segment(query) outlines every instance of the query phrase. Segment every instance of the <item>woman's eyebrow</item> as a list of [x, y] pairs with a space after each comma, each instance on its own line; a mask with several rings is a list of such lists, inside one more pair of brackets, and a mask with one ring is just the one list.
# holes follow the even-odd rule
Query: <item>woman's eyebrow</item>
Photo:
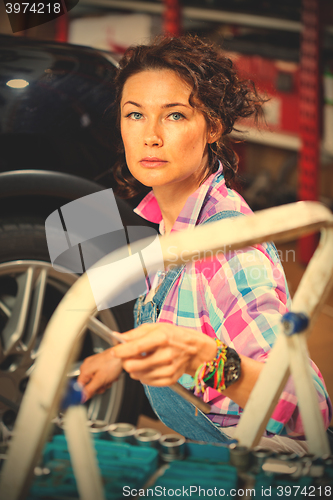
[[[178, 106], [191, 107], [188, 105], [183, 103], [177, 102], [173, 103], [168, 103], [161, 106], [162, 109], [166, 108], [170, 108]], [[128, 101], [123, 104], [123, 108], [126, 104], [130, 104], [135, 106], [139, 108], [143, 108], [141, 107], [143, 106], [133, 101]]]
[[178, 106], [191, 107], [186, 104], [178, 102], [174, 102], [176, 103], [169, 103], [162, 106], [162, 108], [169, 108]]
[[141, 105], [135, 102], [131, 101], [128, 101], [124, 103], [123, 106], [123, 107], [127, 104], [131, 104], [138, 107], [142, 107]]

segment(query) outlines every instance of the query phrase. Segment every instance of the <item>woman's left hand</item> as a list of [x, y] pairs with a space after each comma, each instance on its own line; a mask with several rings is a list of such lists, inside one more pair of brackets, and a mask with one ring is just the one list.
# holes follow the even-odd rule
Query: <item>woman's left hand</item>
[[208, 336], [193, 329], [181, 327], [166, 323], [142, 324], [141, 326], [122, 335], [126, 343], [118, 345], [112, 349], [113, 355], [122, 360], [123, 367], [133, 379], [139, 380], [144, 384], [156, 386], [167, 386], [175, 383], [185, 373], [193, 376], [200, 364], [214, 359], [217, 351], [216, 342]]

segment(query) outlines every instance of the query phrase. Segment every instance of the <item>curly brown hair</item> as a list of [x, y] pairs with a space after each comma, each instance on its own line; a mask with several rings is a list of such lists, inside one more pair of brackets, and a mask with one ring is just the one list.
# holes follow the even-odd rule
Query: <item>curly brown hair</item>
[[[238, 119], [253, 115], [256, 121], [263, 116], [262, 105], [266, 100], [258, 94], [253, 82], [249, 80], [241, 80], [234, 69], [232, 61], [224, 55], [221, 49], [213, 44], [204, 42], [196, 36], [185, 35], [178, 38], [158, 37], [149, 45], [132, 46], [128, 48], [119, 63], [119, 68], [115, 78], [116, 96], [113, 105], [119, 131], [120, 127], [120, 103], [125, 82], [130, 77], [142, 71], [168, 69], [174, 71], [178, 76], [192, 87], [189, 102], [192, 107], [199, 108], [205, 117], [208, 126], [212, 131], [222, 122], [223, 132], [219, 139], [208, 148], [208, 163], [207, 174], [203, 180], [218, 169], [218, 158], [222, 162], [226, 186], [231, 187], [238, 168], [238, 157], [235, 152], [225, 139], [229, 135]], [[144, 191], [145, 187], [132, 176], [126, 164], [122, 140], [118, 152], [120, 156], [114, 167], [114, 176], [117, 183], [117, 194], [124, 198], [130, 198]]]

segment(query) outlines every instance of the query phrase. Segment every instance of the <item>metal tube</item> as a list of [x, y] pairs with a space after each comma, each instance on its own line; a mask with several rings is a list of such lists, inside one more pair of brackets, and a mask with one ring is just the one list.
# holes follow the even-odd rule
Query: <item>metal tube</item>
[[155, 429], [149, 428], [140, 428], [142, 429], [137, 429], [134, 435], [134, 439], [136, 444], [139, 446], [154, 447], [158, 447], [159, 440], [162, 436], [161, 432]]
[[185, 438], [179, 435], [175, 434], [166, 434], [161, 437], [159, 441], [160, 447], [160, 455], [163, 461], [170, 462], [176, 460], [180, 460], [184, 458], [185, 454]]

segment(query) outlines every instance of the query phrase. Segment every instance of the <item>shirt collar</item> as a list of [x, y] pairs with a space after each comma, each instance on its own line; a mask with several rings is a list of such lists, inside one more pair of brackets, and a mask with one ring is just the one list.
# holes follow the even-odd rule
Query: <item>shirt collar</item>
[[[195, 226], [198, 220], [200, 212], [206, 196], [209, 189], [217, 178], [222, 175], [223, 169], [221, 162], [219, 162], [219, 167], [217, 171], [209, 176], [199, 187], [196, 191], [189, 196], [174, 225], [171, 232], [177, 232]], [[164, 223], [161, 212], [153, 191], [150, 191], [134, 210], [138, 215], [147, 220], [154, 223], [159, 224], [159, 230], [160, 234], [164, 234], [165, 230]]]

